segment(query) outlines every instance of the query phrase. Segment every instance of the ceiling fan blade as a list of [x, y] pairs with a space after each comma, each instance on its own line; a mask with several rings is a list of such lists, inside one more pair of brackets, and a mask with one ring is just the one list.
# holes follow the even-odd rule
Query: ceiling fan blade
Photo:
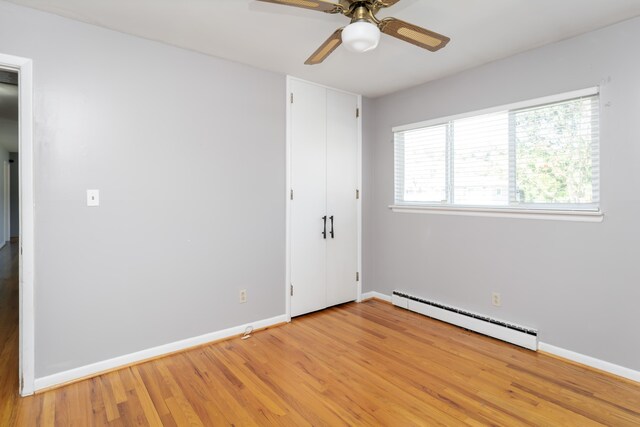
[[342, 11], [343, 7], [339, 4], [329, 2], [321, 0], [256, 0], [259, 1], [273, 3], [297, 7], [320, 11], [330, 13], [338, 13]]
[[393, 18], [386, 18], [380, 21], [379, 27], [382, 32], [393, 37], [397, 38], [433, 52], [434, 52], [446, 46], [450, 38], [404, 21]]
[[378, 3], [380, 6], [384, 8], [393, 6], [394, 5], [400, 1], [401, 0], [380, 0]]
[[341, 34], [343, 29], [341, 28], [333, 33], [305, 62], [306, 65], [314, 65], [318, 64], [322, 62], [342, 43]]

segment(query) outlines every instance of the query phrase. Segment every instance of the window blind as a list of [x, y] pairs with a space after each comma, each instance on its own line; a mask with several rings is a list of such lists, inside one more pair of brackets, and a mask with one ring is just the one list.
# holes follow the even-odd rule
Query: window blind
[[520, 105], [514, 108], [476, 114], [394, 132], [395, 154], [395, 203], [421, 205], [558, 209], [597, 210], [599, 201], [599, 95], [596, 93], [542, 104]]

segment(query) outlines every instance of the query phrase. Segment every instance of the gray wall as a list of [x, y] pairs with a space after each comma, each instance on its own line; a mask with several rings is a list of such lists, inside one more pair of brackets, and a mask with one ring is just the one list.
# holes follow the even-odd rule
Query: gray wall
[[[94, 362], [253, 321], [285, 314], [284, 287], [285, 77], [43, 13], [0, 1], [0, 52], [34, 59], [36, 286], [36, 378]], [[86, 189], [101, 189], [101, 207], [86, 208]], [[238, 304], [239, 289], [248, 289], [248, 303]]]
[[[2, 113], [0, 110], [0, 146], [8, 151], [13, 151], [18, 145], [18, 123], [17, 119], [10, 118], [6, 117], [2, 117]], [[0, 83], [0, 85], [9, 86], [8, 84], [4, 84]], [[5, 106], [7, 110], [12, 107]], [[17, 104], [15, 109], [17, 110]]]
[[[397, 287], [425, 297], [540, 329], [541, 341], [634, 369], [640, 369], [640, 344], [637, 328], [640, 323], [640, 263], [638, 259], [640, 240], [640, 119], [640, 56], [631, 53], [630, 47], [640, 43], [640, 19], [635, 19], [595, 32], [538, 49], [412, 89], [373, 100], [366, 123], [370, 137], [365, 143], [373, 159], [368, 175], [373, 178], [370, 218], [372, 234], [365, 249], [365, 289], [389, 294]], [[387, 206], [393, 203], [393, 149], [391, 127], [587, 87], [601, 85], [601, 205], [605, 215], [604, 223], [589, 223], [392, 213]], [[491, 294], [494, 290], [502, 293], [502, 308], [491, 306]]]
[[17, 152], [9, 152], [9, 158], [14, 161], [10, 166], [10, 237], [15, 237], [19, 236], [19, 163], [19, 156]]

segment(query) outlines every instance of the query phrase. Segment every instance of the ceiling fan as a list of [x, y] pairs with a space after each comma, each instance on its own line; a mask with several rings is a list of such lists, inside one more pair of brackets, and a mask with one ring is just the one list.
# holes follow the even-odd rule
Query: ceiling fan
[[355, 52], [364, 52], [377, 48], [381, 32], [433, 52], [443, 48], [450, 41], [448, 37], [392, 17], [377, 19], [375, 15], [381, 8], [385, 8], [395, 5], [399, 0], [339, 0], [339, 4], [321, 0], [257, 0], [260, 1], [310, 9], [332, 14], [340, 13], [352, 19], [351, 23], [345, 27], [337, 30], [308, 58], [305, 64], [310, 65], [315, 65], [324, 61], [341, 43], [348, 49]]

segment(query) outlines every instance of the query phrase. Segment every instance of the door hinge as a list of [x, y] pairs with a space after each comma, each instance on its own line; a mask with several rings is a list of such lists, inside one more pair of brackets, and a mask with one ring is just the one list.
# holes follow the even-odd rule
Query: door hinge
[[290, 191], [290, 200], [293, 200], [294, 198], [294, 193], [292, 188]]
[[21, 377], [20, 382], [20, 390], [21, 394], [24, 389], [24, 379], [25, 378]]
[[360, 190], [358, 189], [356, 189], [356, 198], [357, 200], [360, 199]]
[[294, 294], [294, 288], [292, 284], [290, 284], [290, 295], [293, 296]]
[[356, 282], [359, 282], [360, 277], [359, 272], [356, 272]]
[[359, 118], [360, 116], [360, 109], [358, 108], [356, 108], [356, 118]]
[[292, 92], [290, 95], [290, 103], [293, 104], [294, 102], [294, 95]]

